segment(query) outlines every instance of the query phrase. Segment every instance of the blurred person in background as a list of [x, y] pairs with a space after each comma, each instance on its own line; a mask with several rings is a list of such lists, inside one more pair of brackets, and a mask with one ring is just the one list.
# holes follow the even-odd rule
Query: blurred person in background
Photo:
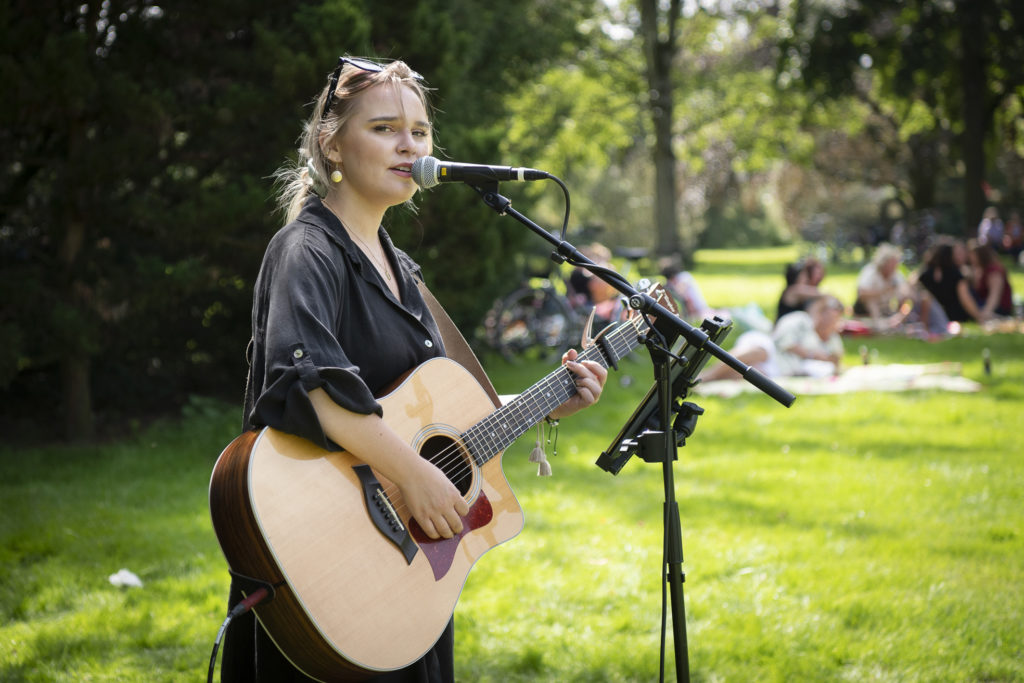
[[[832, 376], [839, 373], [844, 350], [840, 334], [845, 318], [843, 304], [833, 295], [821, 295], [810, 300], [806, 310], [792, 312], [782, 316], [770, 334], [755, 330], [744, 332], [729, 352], [740, 361], [757, 369], [767, 377], [807, 376], [820, 377]], [[701, 375], [702, 380], [738, 379], [740, 375], [729, 366], [719, 362]]]
[[809, 257], [803, 260], [787, 265], [785, 271], [786, 286], [780, 296], [777, 308], [776, 322], [788, 313], [799, 310], [804, 310], [809, 301], [821, 295], [820, 285], [826, 273], [824, 264], [818, 259], [814, 257]]
[[853, 309], [854, 315], [867, 318], [872, 328], [879, 331], [894, 330], [903, 324], [916, 304], [914, 290], [907, 282], [900, 270], [902, 259], [902, 252], [898, 247], [884, 242], [877, 247], [870, 262], [863, 267], [858, 275], [856, 300]]
[[975, 300], [969, 281], [962, 269], [965, 251], [963, 242], [948, 236], [941, 236], [928, 250], [921, 268], [911, 278], [929, 292], [943, 311], [948, 321], [962, 323], [971, 320], [983, 322], [981, 311]]
[[1004, 231], [1004, 224], [1000, 217], [997, 207], [993, 206], [989, 206], [985, 210], [977, 229], [977, 243], [984, 245], [989, 245], [997, 249], [1001, 247]]
[[1002, 251], [1012, 256], [1015, 261], [1019, 259], [1021, 254], [1024, 249], [1024, 226], [1021, 221], [1020, 214], [1016, 211], [1012, 211], [1004, 225], [1004, 230], [1002, 246]]
[[[572, 306], [588, 312], [593, 309], [596, 321], [601, 327], [616, 319], [622, 308], [619, 299], [620, 293], [604, 280], [584, 268], [577, 267], [573, 269], [569, 277], [568, 288], [569, 299]], [[612, 252], [603, 244], [596, 242], [581, 247], [580, 252], [596, 265], [608, 267], [612, 266]]]
[[680, 305], [680, 313], [682, 317], [690, 321], [701, 320], [713, 314], [693, 274], [681, 267], [681, 260], [677, 255], [663, 260], [660, 272], [665, 281], [665, 286]]
[[996, 316], [1014, 316], [1012, 291], [1006, 270], [992, 246], [978, 242], [971, 245], [968, 251], [974, 295], [980, 309], [979, 320], [986, 321]]

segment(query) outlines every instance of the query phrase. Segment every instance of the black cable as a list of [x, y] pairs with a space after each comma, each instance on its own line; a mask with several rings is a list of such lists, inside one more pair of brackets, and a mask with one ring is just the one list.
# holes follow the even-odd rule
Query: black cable
[[212, 683], [215, 669], [217, 654], [222, 640], [228, 626], [233, 619], [247, 612], [270, 595], [270, 590], [262, 586], [232, 608], [217, 633], [210, 658], [207, 682]]
[[549, 179], [557, 183], [562, 189], [565, 200], [565, 205], [562, 228], [561, 231], [560, 238], [563, 242], [566, 237], [570, 214], [570, 194], [568, 188], [561, 179], [556, 176], [548, 174]]

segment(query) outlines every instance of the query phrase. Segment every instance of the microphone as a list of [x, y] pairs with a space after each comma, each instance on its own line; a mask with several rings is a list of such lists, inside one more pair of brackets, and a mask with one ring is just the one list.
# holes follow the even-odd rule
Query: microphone
[[412, 165], [411, 172], [414, 182], [424, 190], [444, 182], [460, 182], [475, 183], [493, 181], [529, 181], [550, 178], [550, 174], [544, 171], [528, 168], [471, 164], [446, 161], [441, 161], [431, 156], [418, 158]]

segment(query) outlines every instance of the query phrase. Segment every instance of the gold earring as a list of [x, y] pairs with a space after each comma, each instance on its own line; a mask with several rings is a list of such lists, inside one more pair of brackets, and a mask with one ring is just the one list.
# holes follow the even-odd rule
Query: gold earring
[[341, 182], [343, 178], [341, 171], [337, 167], [332, 172], [330, 176], [331, 181], [336, 184]]

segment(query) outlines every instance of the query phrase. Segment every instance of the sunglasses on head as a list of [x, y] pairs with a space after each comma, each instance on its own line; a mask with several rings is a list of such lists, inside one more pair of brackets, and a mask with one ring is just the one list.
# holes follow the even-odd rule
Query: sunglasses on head
[[[330, 83], [328, 93], [321, 116], [321, 121], [325, 119], [329, 113], [338, 84], [342, 69], [346, 63], [363, 71], [372, 72], [382, 72], [386, 67], [386, 65], [366, 59], [341, 56], [338, 60], [338, 63], [330, 78]], [[423, 77], [419, 73], [411, 72], [412, 78], [418, 81], [424, 81]]]

